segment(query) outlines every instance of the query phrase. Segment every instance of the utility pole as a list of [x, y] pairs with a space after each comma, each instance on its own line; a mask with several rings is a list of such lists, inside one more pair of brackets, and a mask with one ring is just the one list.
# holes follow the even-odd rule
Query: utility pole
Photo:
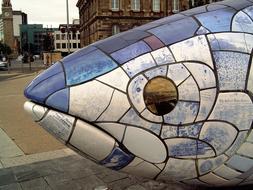
[[69, 7], [68, 0], [66, 0], [66, 4], [67, 14], [67, 39], [68, 43], [67, 41], [68, 50], [68, 54], [70, 54], [70, 42], [69, 33], [70, 35], [69, 30]]

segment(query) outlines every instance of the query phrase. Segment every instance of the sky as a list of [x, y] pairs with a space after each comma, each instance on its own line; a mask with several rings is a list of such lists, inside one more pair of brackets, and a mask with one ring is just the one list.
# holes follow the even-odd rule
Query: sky
[[[11, 0], [13, 10], [20, 10], [24, 12], [28, 15], [28, 23], [31, 24], [43, 24], [45, 28], [46, 27], [58, 27], [60, 23], [61, 24], [67, 23], [66, 6], [66, 0]], [[69, 15], [70, 23], [72, 23], [72, 19], [80, 18], [79, 17], [79, 12], [77, 6], [76, 8], [76, 4], [78, 0], [68, 0], [69, 4]]]

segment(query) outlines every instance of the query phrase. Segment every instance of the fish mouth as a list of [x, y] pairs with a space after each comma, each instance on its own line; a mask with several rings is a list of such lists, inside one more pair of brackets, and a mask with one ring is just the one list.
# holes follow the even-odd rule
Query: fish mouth
[[97, 162], [100, 162], [106, 159], [115, 148], [117, 144], [115, 139], [105, 132], [97, 127], [89, 123], [62, 112], [58, 111], [52, 109], [30, 101], [26, 101], [24, 105], [25, 110], [32, 118], [36, 122], [44, 129], [63, 143], [69, 147], [85, 155], [89, 158]]

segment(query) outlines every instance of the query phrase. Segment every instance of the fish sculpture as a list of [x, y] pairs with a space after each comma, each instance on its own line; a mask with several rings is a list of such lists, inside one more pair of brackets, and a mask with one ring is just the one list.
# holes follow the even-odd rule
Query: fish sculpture
[[174, 181], [185, 184], [216, 186], [228, 186], [253, 184], [253, 69], [252, 61], [253, 37], [253, 0], [228, 0], [196, 8], [155, 21], [97, 42], [70, 55], [53, 65], [34, 79], [26, 88], [24, 93], [28, 100], [24, 106], [25, 110], [32, 115], [33, 120], [69, 147], [99, 164], [114, 170], [165, 182]]

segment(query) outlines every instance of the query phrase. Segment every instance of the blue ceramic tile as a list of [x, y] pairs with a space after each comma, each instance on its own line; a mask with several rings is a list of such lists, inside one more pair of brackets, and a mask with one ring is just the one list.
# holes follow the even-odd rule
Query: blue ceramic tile
[[53, 94], [47, 99], [46, 104], [47, 105], [55, 109], [59, 110], [63, 112], [68, 112], [69, 102], [69, 89], [65, 89], [61, 90]]
[[239, 12], [238, 12], [235, 16], [233, 20], [232, 26], [232, 30], [235, 31], [240, 31], [249, 33], [253, 33], [253, 22], [249, 16], [245, 13], [241, 11]]
[[134, 156], [132, 154], [128, 153], [128, 154], [118, 147], [116, 147], [108, 157], [104, 160], [99, 163], [106, 167], [115, 170], [119, 170], [128, 165], [134, 158]]
[[135, 58], [140, 55], [148, 52], [152, 50], [151, 49], [145, 42], [141, 41], [140, 41], [125, 48], [115, 52], [110, 55], [120, 64], [122, 64], [134, 58]]
[[237, 10], [240, 10], [244, 8], [252, 5], [253, 3], [250, 2], [246, 0], [238, 0], [240, 1], [236, 0], [224, 0], [226, 1], [217, 2], [216, 4], [224, 5], [232, 7]]
[[[158, 37], [164, 44], [168, 45], [176, 42], [181, 41], [190, 37], [192, 37], [199, 27], [198, 24], [193, 18], [189, 17], [190, 18], [187, 18], [180, 20], [167, 24], [154, 28], [148, 31], [150, 32]], [[183, 27], [188, 29], [186, 30], [182, 30], [182, 26], [185, 26]]]
[[197, 8], [190, 9], [186, 11], [181, 12], [181, 14], [188, 16], [190, 16], [201, 13], [207, 12], [206, 7], [207, 6], [201, 6], [199, 7], [195, 7]]
[[112, 59], [99, 50], [95, 50], [90, 52], [84, 56], [74, 58], [68, 61], [63, 61], [66, 73], [66, 77], [67, 85], [72, 85], [79, 84], [92, 79], [108, 72], [114, 69], [118, 66]]
[[174, 141], [178, 141], [180, 142], [174, 144], [170, 144], [169, 145], [166, 140], [166, 144], [168, 144], [168, 146], [169, 152], [169, 156], [174, 157], [191, 157], [195, 158], [196, 157], [197, 149], [197, 142], [196, 140], [188, 139], [183, 139], [177, 138], [179, 139], [170, 139]]
[[225, 8], [227, 9], [216, 10], [218, 11], [209, 12], [197, 15], [196, 16], [196, 17], [200, 22], [203, 26], [212, 32], [230, 31], [231, 20], [236, 11], [234, 9], [230, 8]]
[[197, 141], [197, 156], [200, 157], [210, 157], [215, 156], [215, 154], [212, 148], [207, 144], [201, 141]]
[[226, 8], [228, 6], [215, 4], [211, 4], [207, 6], [207, 10], [209, 11], [213, 11]]
[[165, 77], [167, 73], [167, 66], [161, 66], [150, 70], [146, 72], [145, 71], [145, 76], [149, 79], [155, 78], [155, 77], [159, 76], [163, 76]]
[[129, 31], [122, 33], [121, 34], [119, 37], [124, 40], [125, 40], [130, 44], [134, 43], [144, 38], [151, 36], [152, 35], [144, 31], [136, 30], [129, 30]]
[[241, 11], [243, 11], [244, 12], [251, 17], [252, 20], [253, 18], [253, 6], [249, 6], [251, 7], [248, 7]]
[[[43, 80], [35, 86], [28, 86], [25, 91], [25, 96], [33, 101], [40, 103], [44, 103], [45, 99], [52, 94], [64, 88], [65, 88], [65, 77], [63, 72], [60, 73], [55, 75], [54, 75], [44, 80]], [[40, 77], [38, 77], [37, 80], [38, 81]]]
[[232, 52], [215, 52], [213, 53], [216, 65], [218, 75], [220, 90], [243, 90], [245, 89], [246, 79], [250, 55]]
[[210, 31], [205, 28], [206, 27], [201, 26], [196, 33], [198, 35], [202, 35], [210, 33]]
[[187, 126], [183, 126], [181, 127], [180, 125], [178, 132], [179, 130], [179, 137], [189, 137], [196, 138], [198, 137], [203, 124], [204, 123], [199, 123], [195, 124]]
[[235, 155], [227, 162], [228, 166], [229, 166], [234, 169], [244, 172], [246, 172], [252, 168], [253, 167], [253, 163], [252, 159], [251, 159], [237, 155]]

